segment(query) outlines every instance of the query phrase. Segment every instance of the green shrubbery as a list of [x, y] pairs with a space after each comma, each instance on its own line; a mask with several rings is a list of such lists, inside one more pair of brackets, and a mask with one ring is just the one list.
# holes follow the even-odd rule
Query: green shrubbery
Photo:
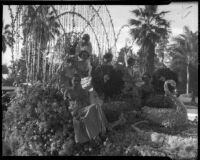
[[20, 156], [24, 155], [50, 155], [57, 154], [62, 151], [62, 154], [69, 154], [66, 145], [71, 145], [74, 133], [73, 132], [72, 120], [70, 114], [68, 110], [68, 106], [67, 102], [63, 100], [62, 94], [56, 89], [51, 86], [43, 86], [39, 83], [37, 83], [32, 86], [27, 88], [17, 90], [17, 96], [12, 101], [11, 106], [9, 106], [7, 111], [3, 115], [3, 138], [4, 142], [8, 143], [12, 151], [12, 155], [16, 155]]

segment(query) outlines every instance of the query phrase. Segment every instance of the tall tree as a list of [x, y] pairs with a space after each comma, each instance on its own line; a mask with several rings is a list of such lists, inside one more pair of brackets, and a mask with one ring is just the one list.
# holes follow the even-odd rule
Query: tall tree
[[11, 28], [10, 30], [11, 26], [8, 24], [5, 25], [5, 27], [3, 23], [2, 26], [2, 52], [5, 53], [7, 48], [7, 46], [12, 47], [13, 43], [15, 42], [13, 36], [12, 35]]
[[156, 48], [156, 53], [159, 59], [160, 58], [161, 59], [161, 63], [164, 64], [165, 56], [168, 52], [169, 35], [165, 35], [167, 36], [162, 37], [158, 43], [157, 47]]
[[193, 67], [198, 68], [198, 32], [192, 32], [186, 25], [184, 28], [184, 34], [181, 34], [174, 38], [174, 42], [175, 42], [172, 47], [173, 47], [173, 52], [171, 52], [171, 56], [173, 57], [172, 62], [172, 68], [178, 69], [183, 68], [181, 69], [186, 69], [186, 75], [187, 79], [186, 88], [186, 93], [188, 94], [190, 90], [189, 86], [190, 82], [190, 68]]
[[46, 69], [46, 68], [42, 66], [42, 61], [44, 61], [44, 66], [46, 63], [46, 58], [43, 58], [47, 55], [41, 55], [48, 52], [44, 52], [48, 47], [50, 41], [60, 34], [59, 28], [60, 26], [56, 18], [54, 11], [52, 10], [50, 5], [42, 5], [36, 6], [32, 5], [28, 5], [25, 11], [23, 18], [23, 22], [24, 30], [23, 28], [24, 38], [25, 39], [24, 43], [28, 41], [28, 37], [30, 37], [33, 42], [34, 48], [33, 53], [35, 53], [34, 66], [33, 71], [33, 73], [35, 68], [36, 70], [37, 80], [40, 76], [41, 79], [42, 70], [43, 68], [43, 75], [44, 73], [44, 69]]
[[132, 27], [131, 32], [130, 32], [133, 37], [136, 41], [141, 47], [141, 52], [143, 52], [145, 64], [145, 68], [146, 72], [150, 73], [151, 75], [154, 70], [154, 65], [155, 47], [156, 45], [162, 37], [166, 36], [169, 32], [170, 23], [162, 17], [170, 11], [163, 11], [158, 13], [157, 9], [158, 7], [154, 5], [147, 5], [143, 8], [139, 8], [132, 11], [136, 18], [134, 19], [130, 19], [129, 23]]

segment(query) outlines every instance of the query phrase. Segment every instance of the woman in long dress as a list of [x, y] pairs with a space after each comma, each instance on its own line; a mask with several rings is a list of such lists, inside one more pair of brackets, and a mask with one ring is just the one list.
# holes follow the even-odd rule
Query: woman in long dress
[[[83, 62], [84, 60], [86, 64], [87, 62], [87, 66], [86, 66], [88, 69], [88, 75], [90, 78], [92, 69], [91, 63], [91, 59], [90, 61], [92, 54], [92, 45], [90, 41], [90, 37], [89, 34], [84, 34], [81, 40], [78, 44], [76, 48], [76, 52], [75, 54], [78, 60], [79, 61]], [[84, 52], [82, 51], [87, 52], [88, 56], [84, 58], [82, 56], [82, 52]]]
[[75, 62], [74, 58], [70, 57], [72, 58], [69, 58], [63, 62], [60, 66], [57, 71], [57, 73], [60, 78], [60, 80], [61, 88], [65, 90], [69, 88], [71, 85], [72, 78], [75, 73], [77, 72], [74, 66]]
[[81, 77], [77, 74], [73, 77], [72, 82], [72, 88], [68, 90], [65, 94], [65, 97], [68, 98], [70, 104], [69, 108], [73, 117], [73, 121], [75, 136], [75, 142], [78, 143], [84, 143], [94, 139], [99, 139], [99, 135], [100, 133], [104, 133], [106, 131], [107, 123], [106, 119], [101, 109], [100, 104], [93, 104], [95, 103], [94, 101], [92, 105], [90, 102], [90, 97], [88, 91], [82, 88], [81, 83], [80, 85], [81, 79]]
[[89, 66], [87, 61], [89, 57], [89, 53], [86, 51], [84, 50], [80, 52], [79, 56], [79, 60], [77, 62], [76, 60], [76, 65], [75, 65], [77, 72], [81, 77], [82, 78], [84, 78], [90, 76], [91, 68], [90, 64]]

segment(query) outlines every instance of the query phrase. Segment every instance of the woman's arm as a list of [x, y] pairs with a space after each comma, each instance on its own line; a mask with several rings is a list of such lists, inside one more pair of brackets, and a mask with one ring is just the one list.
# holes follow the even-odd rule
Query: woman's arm
[[127, 58], [127, 53], [125, 53], [124, 56], [124, 62], [126, 67], [128, 67]]
[[81, 45], [79, 41], [78, 43], [75, 50], [75, 55], [77, 58], [80, 52], [80, 45]]
[[88, 45], [89, 56], [91, 57], [92, 53], [92, 45], [90, 41]]

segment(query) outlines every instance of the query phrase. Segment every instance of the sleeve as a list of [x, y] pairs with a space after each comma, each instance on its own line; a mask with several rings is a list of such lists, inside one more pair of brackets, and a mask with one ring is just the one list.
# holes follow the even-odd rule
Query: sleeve
[[75, 56], [79, 57], [78, 56], [80, 51], [80, 42], [79, 42], [76, 47]]
[[126, 68], [128, 65], [127, 61], [128, 57], [127, 59], [127, 54], [125, 52], [124, 56], [124, 60]]
[[82, 102], [85, 104], [83, 105], [84, 107], [90, 104], [90, 100], [89, 93], [85, 88], [82, 93], [82, 98], [81, 96]]
[[89, 42], [88, 49], [90, 56], [92, 55], [92, 46], [91, 42]]
[[88, 76], [91, 76], [92, 68], [92, 66], [89, 58], [87, 61], [88, 69], [89, 67]]

